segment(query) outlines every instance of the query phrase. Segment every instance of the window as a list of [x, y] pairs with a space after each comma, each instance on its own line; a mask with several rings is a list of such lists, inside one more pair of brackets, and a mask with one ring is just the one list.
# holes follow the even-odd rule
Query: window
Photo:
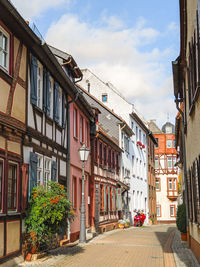
[[107, 94], [102, 94], [102, 102], [107, 102], [108, 101], [108, 97]]
[[169, 190], [171, 190], [173, 189], [172, 179], [170, 179], [168, 180]]
[[168, 190], [172, 191], [176, 191], [177, 189], [177, 179], [175, 178], [168, 178]]
[[134, 128], [134, 122], [132, 120], [131, 125], [132, 131]]
[[156, 156], [155, 161], [155, 169], [158, 169], [159, 167], [159, 160]]
[[175, 211], [175, 205], [170, 205], [170, 217], [175, 217], [176, 216]]
[[160, 178], [156, 178], [155, 183], [157, 192], [158, 191], [162, 190], [161, 189], [160, 182]]
[[38, 160], [37, 165], [37, 185], [39, 185], [43, 183], [43, 156], [38, 154], [37, 155]]
[[80, 202], [79, 205], [81, 209], [82, 195], [82, 179], [80, 179], [79, 182], [79, 190]]
[[128, 136], [124, 135], [124, 145], [125, 151], [129, 153], [129, 141]]
[[84, 133], [83, 122], [83, 118], [84, 117], [80, 116], [80, 142], [83, 143], [84, 139]]
[[161, 205], [157, 205], [156, 207], [157, 213], [157, 217], [161, 217]]
[[50, 111], [50, 118], [54, 119], [53, 118], [53, 107], [52, 109], [53, 105], [53, 82], [52, 78], [50, 78], [49, 85], [49, 92], [50, 96], [49, 94], [50, 104], [50, 108], [51, 106]]
[[122, 133], [121, 136], [121, 147], [123, 150], [124, 146], [124, 133]]
[[88, 148], [89, 146], [89, 124], [87, 121], [85, 124], [85, 143]]
[[139, 141], [143, 141], [141, 139], [141, 129], [139, 129]]
[[155, 148], [158, 148], [159, 146], [159, 138], [155, 138], [157, 143], [155, 146]]
[[143, 144], [146, 145], [146, 137], [144, 133], [143, 136]]
[[73, 177], [72, 186], [72, 205], [73, 209], [76, 209], [77, 207], [77, 181], [76, 177]]
[[8, 168], [8, 210], [16, 210], [16, 206], [17, 190], [17, 165], [13, 164], [14, 163], [9, 163]]
[[77, 122], [77, 110], [78, 109], [74, 108], [73, 117], [73, 122], [74, 132], [73, 130], [74, 134], [74, 138], [75, 136], [77, 139], [78, 135]]
[[104, 146], [104, 166], [108, 165], [107, 164], [107, 148], [108, 147]]
[[176, 142], [175, 144], [175, 138], [173, 141], [173, 145], [174, 149], [175, 147]]
[[99, 153], [100, 165], [102, 165], [103, 161], [102, 162], [103, 157], [102, 159], [103, 154], [102, 156], [103, 152], [103, 145], [101, 142], [99, 148]]
[[0, 25], [0, 66], [4, 68], [4, 69], [8, 71], [9, 69], [9, 35]]
[[166, 134], [168, 134], [172, 133], [172, 126], [166, 126], [165, 130], [166, 132]]
[[43, 183], [45, 187], [46, 187], [48, 183], [51, 179], [51, 159], [46, 157], [44, 157], [44, 178]]
[[133, 155], [132, 158], [132, 173], [135, 174], [135, 166], [134, 162], [135, 160]]
[[172, 168], [172, 157], [168, 157], [167, 160], [167, 164], [168, 168]]
[[117, 170], [116, 171], [118, 175], [119, 173], [119, 156], [120, 155], [116, 154], [116, 164]]
[[168, 148], [172, 148], [172, 140], [167, 140], [167, 145], [166, 143], [167, 147]]
[[98, 141], [96, 137], [95, 141], [95, 145], [94, 152], [95, 154], [94, 157], [95, 155], [94, 160], [96, 164], [98, 161]]
[[112, 167], [114, 170], [115, 166], [115, 154], [116, 153], [112, 152]]
[[3, 183], [3, 162], [0, 161], [0, 212], [2, 209], [2, 193], [3, 189], [2, 191]]
[[108, 167], [111, 168], [111, 149], [109, 149], [108, 152]]
[[38, 69], [36, 70], [38, 70], [37, 77], [37, 97], [38, 95], [37, 102], [37, 106], [42, 109], [42, 72], [43, 74], [42, 70], [42, 66], [38, 65]]
[[138, 127], [136, 125], [136, 141], [138, 141]]

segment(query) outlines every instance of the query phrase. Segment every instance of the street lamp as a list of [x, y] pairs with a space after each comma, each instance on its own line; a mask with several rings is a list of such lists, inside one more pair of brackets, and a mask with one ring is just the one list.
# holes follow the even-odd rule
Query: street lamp
[[82, 188], [81, 205], [81, 210], [80, 227], [80, 238], [79, 242], [82, 243], [86, 242], [86, 223], [85, 206], [85, 198], [84, 194], [85, 194], [84, 190], [85, 186], [84, 185], [85, 179], [84, 172], [85, 162], [87, 161], [90, 150], [86, 146], [84, 142], [82, 146], [82, 147], [79, 148], [78, 153], [79, 151], [80, 161], [82, 161]]

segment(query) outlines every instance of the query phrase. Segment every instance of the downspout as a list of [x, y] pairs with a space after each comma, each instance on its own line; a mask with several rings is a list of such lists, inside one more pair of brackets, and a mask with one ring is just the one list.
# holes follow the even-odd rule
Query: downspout
[[183, 111], [179, 108], [179, 102], [181, 101], [176, 98], [175, 101], [177, 110], [179, 111], [181, 115], [182, 125], [181, 133], [182, 135], [182, 142], [183, 154], [183, 158], [184, 174], [185, 191], [185, 197], [186, 213], [186, 219], [187, 233], [189, 233], [189, 224], [188, 207], [188, 190], [187, 179], [187, 175], [186, 152], [185, 144], [184, 131], [184, 115]]
[[[80, 91], [77, 91], [74, 99], [71, 100], [67, 102], [67, 173], [67, 193], [68, 199], [70, 199], [71, 185], [71, 176], [70, 159], [70, 138], [71, 140], [70, 135], [70, 104], [77, 101], [78, 97], [80, 93]], [[67, 238], [70, 239], [70, 223], [68, 219], [68, 221]]]

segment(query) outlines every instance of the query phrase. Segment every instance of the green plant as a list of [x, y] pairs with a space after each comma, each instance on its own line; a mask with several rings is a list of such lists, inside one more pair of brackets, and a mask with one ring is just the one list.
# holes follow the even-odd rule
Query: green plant
[[73, 212], [71, 209], [71, 202], [67, 198], [67, 194], [65, 188], [61, 185], [55, 182], [49, 182], [47, 188], [41, 185], [37, 187], [33, 188], [32, 195], [26, 212], [25, 223], [26, 232], [30, 235], [30, 243], [35, 247], [39, 250], [46, 245], [51, 238], [57, 233], [59, 234], [63, 228], [67, 227], [67, 219], [73, 219]]
[[184, 203], [179, 205], [178, 206], [177, 210], [176, 223], [177, 227], [180, 232], [185, 233], [187, 232], [186, 223], [186, 207]]

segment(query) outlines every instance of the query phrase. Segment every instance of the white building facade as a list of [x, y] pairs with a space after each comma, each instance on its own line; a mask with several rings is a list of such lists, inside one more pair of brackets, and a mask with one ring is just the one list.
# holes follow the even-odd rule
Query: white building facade
[[146, 143], [147, 135], [144, 130], [146, 127], [143, 120], [140, 118], [140, 125], [135, 118], [135, 113], [139, 117], [134, 108], [133, 104], [127, 101], [123, 95], [110, 83], [105, 83], [89, 70], [87, 69], [82, 70], [83, 78], [80, 85], [87, 90], [93, 95], [100, 101], [114, 112], [124, 119], [129, 126], [135, 134], [130, 137], [121, 131], [120, 136], [120, 145], [123, 150], [121, 157], [121, 172], [120, 176], [122, 181], [130, 185], [130, 189], [127, 195], [123, 196], [126, 204], [128, 202], [129, 217], [132, 223], [135, 215], [137, 211], [142, 211], [147, 215], [146, 224], [148, 221], [148, 183], [147, 172], [148, 174], [147, 165], [147, 148]]

